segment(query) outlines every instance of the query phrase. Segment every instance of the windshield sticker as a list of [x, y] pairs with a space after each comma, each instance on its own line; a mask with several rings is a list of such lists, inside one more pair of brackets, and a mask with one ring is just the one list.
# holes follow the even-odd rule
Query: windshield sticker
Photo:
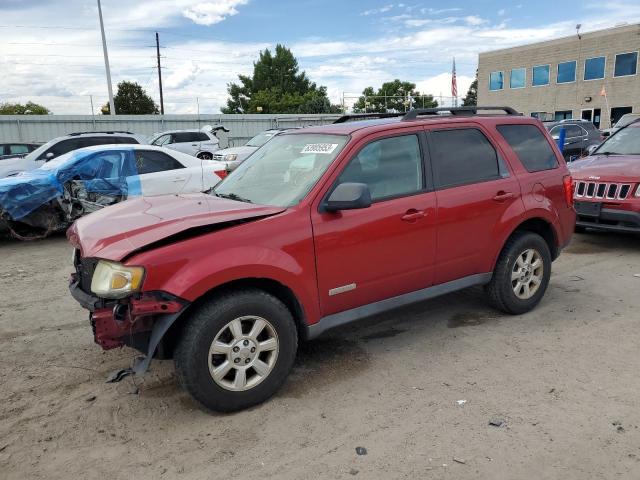
[[338, 146], [338, 144], [326, 143], [317, 143], [313, 144], [306, 144], [300, 153], [305, 154], [309, 153], [312, 154], [331, 154]]

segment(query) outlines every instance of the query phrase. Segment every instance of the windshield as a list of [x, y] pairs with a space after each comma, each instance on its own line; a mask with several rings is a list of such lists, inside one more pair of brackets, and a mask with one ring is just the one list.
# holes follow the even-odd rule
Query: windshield
[[226, 178], [213, 192], [218, 196], [258, 204], [288, 207], [297, 204], [311, 189], [337, 156], [347, 142], [349, 137], [342, 135], [312, 134], [294, 134], [292, 135], [279, 135], [259, 149]]
[[250, 139], [246, 144], [246, 146], [259, 147], [263, 145], [273, 137], [275, 136], [275, 132], [263, 132]]
[[623, 155], [640, 155], [640, 127], [634, 126], [630, 126], [620, 130], [610, 137], [594, 151], [592, 155], [604, 154]]
[[626, 126], [640, 118], [640, 115], [624, 115], [615, 125], [616, 128], [620, 128]]

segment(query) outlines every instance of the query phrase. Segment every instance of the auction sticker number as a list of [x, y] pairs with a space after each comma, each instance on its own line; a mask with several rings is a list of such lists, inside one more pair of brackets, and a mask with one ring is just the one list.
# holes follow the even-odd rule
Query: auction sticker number
[[306, 144], [300, 153], [305, 154], [309, 153], [310, 154], [330, 154], [337, 148], [338, 144], [326, 143], [316, 143], [312, 144]]

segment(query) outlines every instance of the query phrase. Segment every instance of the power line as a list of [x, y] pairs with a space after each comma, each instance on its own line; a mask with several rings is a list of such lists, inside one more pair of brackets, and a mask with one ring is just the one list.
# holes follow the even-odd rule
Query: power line
[[[90, 44], [68, 43], [50, 42], [52, 43], [38, 42], [9, 42], [4, 45], [31, 45], [54, 46], [63, 46], [86, 47], [101, 47], [101, 44]], [[110, 44], [111, 47], [116, 48], [155, 48], [155, 45], [128, 45]]]
[[[78, 55], [56, 54], [1, 54], [0, 56], [23, 57], [54, 57], [77, 58], [92, 58], [101, 57], [101, 55]], [[119, 58], [154, 58], [154, 56], [150, 55], [118, 55]]]

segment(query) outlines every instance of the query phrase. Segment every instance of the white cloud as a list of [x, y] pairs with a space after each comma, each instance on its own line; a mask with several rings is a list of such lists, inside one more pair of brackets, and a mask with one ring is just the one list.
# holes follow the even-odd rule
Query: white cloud
[[469, 25], [474, 26], [479, 26], [489, 22], [488, 21], [478, 16], [472, 15], [464, 17], [464, 21]]
[[506, 13], [507, 12], [505, 8], [498, 10], [497, 13], [498, 16], [504, 16]]
[[[431, 9], [407, 4], [401, 9], [395, 4], [384, 4], [376, 9], [378, 17], [357, 20], [363, 22], [388, 22], [398, 27], [411, 27], [363, 36], [341, 35], [299, 39], [287, 43], [313, 82], [326, 86], [333, 102], [339, 102], [344, 91], [358, 94], [367, 86], [379, 87], [383, 82], [398, 78], [417, 83], [419, 90], [435, 95], [450, 95], [450, 73], [452, 56], [457, 58], [459, 97], [463, 97], [474, 74], [479, 52], [529, 43], [574, 34], [576, 23], [583, 23], [583, 32], [612, 26], [621, 21], [632, 22], [640, 18], [640, 4], [635, 0], [614, 0], [606, 5], [587, 0], [585, 14], [567, 16], [560, 22], [531, 24], [526, 28], [514, 28], [506, 17], [501, 17], [497, 25], [469, 11], [456, 8]], [[217, 113], [227, 98], [226, 84], [237, 80], [237, 74], [249, 74], [260, 50], [273, 47], [276, 42], [220, 41], [180, 36], [180, 26], [197, 21], [211, 21], [236, 15], [240, 20], [246, 0], [140, 0], [133, 2], [122, 0], [103, 0], [113, 84], [126, 80], [137, 81], [159, 102], [154, 43], [155, 26], [160, 29], [162, 52], [165, 107], [169, 113], [194, 113], [198, 98], [201, 113]], [[0, 1], [0, 17], [4, 25], [33, 25], [69, 25], [79, 29], [2, 29], [3, 40], [0, 46], [0, 102], [32, 100], [46, 105], [56, 113], [90, 113], [90, 95], [92, 95], [96, 112], [107, 99], [101, 44], [94, 1], [66, 0], [64, 9], [26, 2], [13, 2], [10, 7]], [[186, 18], [182, 12], [189, 9], [194, 12], [194, 19]], [[316, 29], [312, 34], [324, 33], [324, 29]], [[397, 17], [394, 21], [384, 14]]]
[[249, 0], [218, 0], [216, 1], [202, 2], [186, 7], [183, 11], [183, 15], [197, 24], [204, 25], [212, 25], [223, 21], [226, 17], [235, 15], [239, 12], [235, 7], [247, 4]]

